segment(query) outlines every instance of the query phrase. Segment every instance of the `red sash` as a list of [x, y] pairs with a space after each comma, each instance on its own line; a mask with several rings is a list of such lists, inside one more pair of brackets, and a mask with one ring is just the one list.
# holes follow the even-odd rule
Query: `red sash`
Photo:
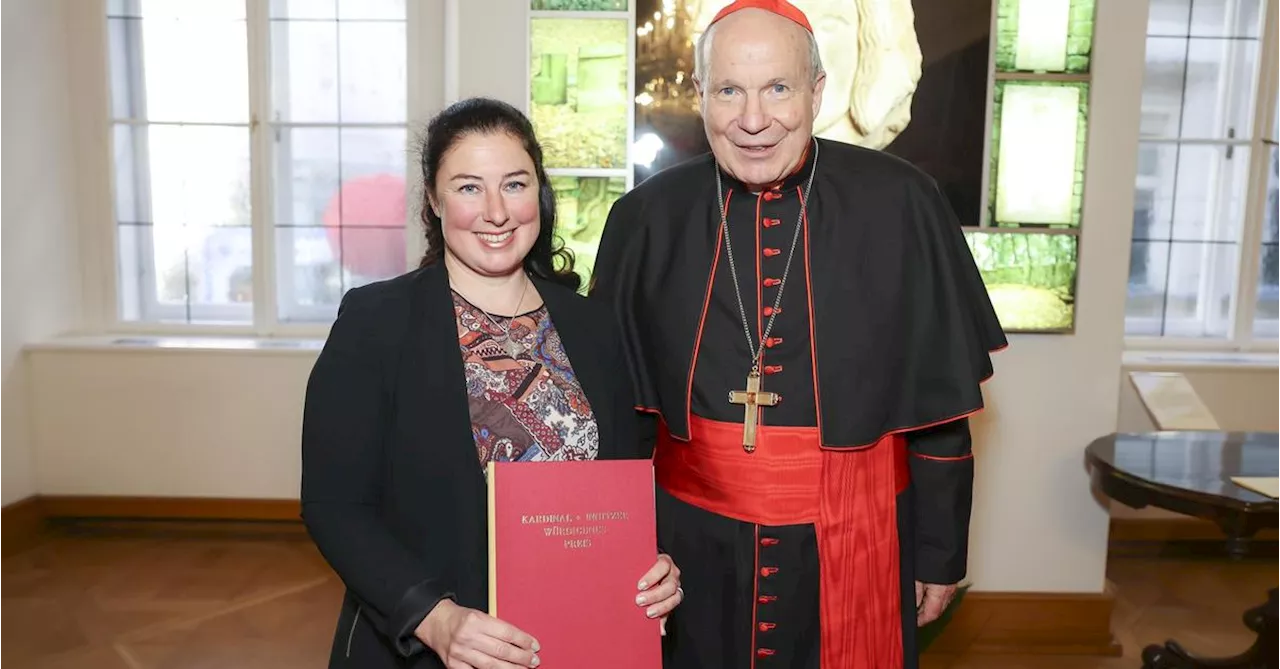
[[[691, 415], [689, 443], [679, 442], [661, 428], [654, 458], [657, 483], [671, 495], [687, 503], [720, 515], [760, 525], [815, 524], [818, 544], [820, 573], [821, 666], [825, 669], [888, 669], [902, 666], [902, 625], [896, 497], [909, 483], [905, 436], [890, 435], [868, 448], [856, 450], [822, 449], [817, 428], [758, 426], [756, 452], [747, 454], [742, 447], [742, 425], [713, 421]], [[755, 654], [768, 655], [770, 649], [756, 646]], [[771, 565], [757, 565], [763, 578]]]

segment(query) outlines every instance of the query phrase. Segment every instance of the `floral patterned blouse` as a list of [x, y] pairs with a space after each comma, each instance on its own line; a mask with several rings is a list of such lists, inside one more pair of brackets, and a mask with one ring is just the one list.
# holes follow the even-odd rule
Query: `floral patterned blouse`
[[470, 303], [455, 291], [453, 297], [460, 349], [464, 362], [473, 434], [481, 468], [491, 461], [591, 460], [597, 458], [599, 442], [598, 429], [592, 408], [583, 392], [545, 307], [517, 316], [510, 328], [510, 348], [506, 338], [507, 318], [491, 316]]

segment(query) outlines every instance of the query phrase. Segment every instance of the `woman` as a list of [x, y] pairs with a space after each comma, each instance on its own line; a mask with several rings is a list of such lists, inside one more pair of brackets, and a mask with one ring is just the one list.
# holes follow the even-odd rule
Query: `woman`
[[[519, 111], [496, 100], [472, 99], [450, 106], [430, 123], [421, 158], [427, 252], [418, 271], [348, 291], [308, 383], [304, 414], [302, 502], [305, 522], [319, 549], [347, 586], [331, 654], [330, 667], [395, 667], [504, 668], [537, 666], [538, 643], [525, 632], [483, 613], [487, 602], [486, 463], [491, 460], [525, 461], [566, 459], [647, 458], [638, 443], [630, 385], [616, 370], [625, 368], [610, 314], [577, 295], [571, 257], [554, 247], [555, 201], [531, 125]], [[637, 615], [664, 616], [682, 599], [676, 567], [661, 555], [652, 570], [638, 578]]]

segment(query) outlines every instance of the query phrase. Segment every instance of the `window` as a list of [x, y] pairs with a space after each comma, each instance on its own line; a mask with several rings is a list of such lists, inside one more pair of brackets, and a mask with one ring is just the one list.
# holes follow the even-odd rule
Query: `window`
[[148, 324], [231, 325], [267, 332], [288, 324], [325, 324], [333, 318], [341, 294], [355, 286], [399, 274], [408, 269], [409, 197], [406, 190], [409, 148], [406, 4], [403, 0], [112, 0], [107, 4], [117, 253], [117, 307], [120, 321]]
[[1275, 7], [1262, 0], [1152, 0], [1148, 30], [1125, 332], [1135, 340], [1196, 341], [1213, 345], [1244, 347], [1257, 340], [1273, 340], [1277, 337], [1276, 178], [1276, 60]]

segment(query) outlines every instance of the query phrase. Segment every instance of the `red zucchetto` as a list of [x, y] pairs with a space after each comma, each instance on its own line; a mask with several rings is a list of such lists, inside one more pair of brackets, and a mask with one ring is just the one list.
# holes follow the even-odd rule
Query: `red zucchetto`
[[806, 16], [802, 11], [786, 0], [736, 0], [719, 11], [708, 25], [708, 27], [725, 17], [740, 10], [752, 8], [761, 9], [786, 18], [798, 24], [813, 34], [813, 30]]

